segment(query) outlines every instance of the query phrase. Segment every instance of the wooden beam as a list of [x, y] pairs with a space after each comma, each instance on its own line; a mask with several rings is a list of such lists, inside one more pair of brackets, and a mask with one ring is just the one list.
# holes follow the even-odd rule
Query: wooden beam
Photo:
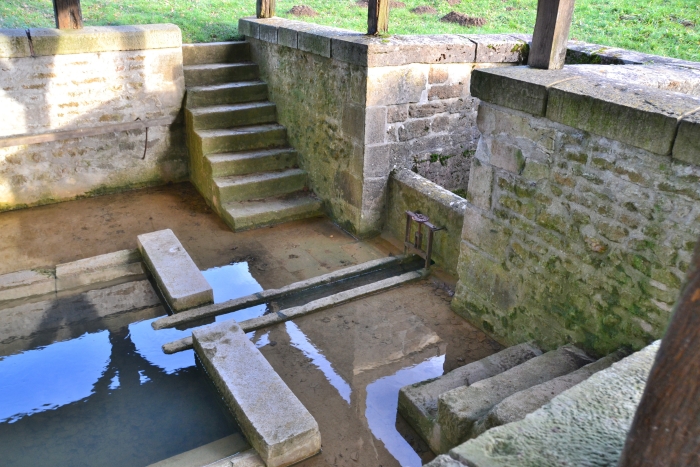
[[637, 411], [618, 467], [666, 466], [687, 467], [700, 466], [700, 241], [696, 247], [686, 282], [653, 366], [639, 407]]
[[368, 35], [375, 35], [387, 33], [388, 29], [389, 9], [389, 4], [390, 0], [369, 0], [368, 5]]
[[256, 0], [256, 14], [257, 18], [271, 18], [275, 16], [276, 0]]
[[575, 0], [538, 0], [537, 17], [529, 57], [528, 65], [533, 68], [550, 69], [561, 69], [564, 65]]
[[55, 15], [56, 25], [57, 29], [81, 29], [83, 25], [82, 13], [81, 9], [80, 0], [53, 0], [54, 11]]

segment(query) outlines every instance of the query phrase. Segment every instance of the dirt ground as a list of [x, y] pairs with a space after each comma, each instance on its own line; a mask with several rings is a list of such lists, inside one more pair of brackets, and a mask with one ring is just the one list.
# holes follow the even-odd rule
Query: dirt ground
[[[437, 376], [497, 351], [501, 346], [449, 310], [455, 279], [437, 273], [427, 279], [257, 332], [253, 339], [267, 359], [320, 424], [323, 452], [299, 465], [307, 466], [342, 465], [376, 466], [420, 465], [434, 457], [425, 444], [396, 412], [398, 387]], [[29, 268], [52, 267], [56, 264], [135, 247], [137, 234], [168, 228], [174, 231], [201, 270], [246, 260], [254, 277], [264, 289], [278, 287], [357, 263], [398, 253], [397, 247], [382, 237], [360, 242], [323, 217], [234, 234], [209, 208], [191, 185], [185, 183], [4, 213], [0, 213], [0, 274]]]

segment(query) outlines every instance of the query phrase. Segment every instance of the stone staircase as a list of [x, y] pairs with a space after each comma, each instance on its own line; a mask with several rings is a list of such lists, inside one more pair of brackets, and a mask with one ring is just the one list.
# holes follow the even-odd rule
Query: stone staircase
[[322, 204], [309, 189], [307, 173], [299, 167], [298, 153], [288, 145], [286, 129], [276, 122], [276, 106], [267, 100], [267, 85], [260, 80], [257, 65], [250, 61], [249, 43], [243, 42], [216, 43], [183, 45], [184, 72], [187, 91], [185, 109], [187, 132], [187, 143], [191, 157], [191, 180], [210, 205], [235, 232], [294, 220], [322, 215]]
[[585, 380], [595, 373], [606, 368], [626, 356], [626, 352], [620, 351], [596, 361], [579, 349], [570, 345], [545, 353], [529, 342], [511, 347], [481, 360], [456, 369], [436, 379], [407, 386], [399, 391], [399, 411], [436, 454], [444, 453], [494, 427], [519, 420], [548, 403], [552, 398]]

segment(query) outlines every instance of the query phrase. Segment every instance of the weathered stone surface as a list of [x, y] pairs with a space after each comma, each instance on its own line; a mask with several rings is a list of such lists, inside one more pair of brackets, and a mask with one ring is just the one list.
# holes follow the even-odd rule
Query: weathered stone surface
[[317, 423], [235, 321], [226, 321], [194, 330], [193, 335], [195, 349], [208, 373], [234, 413], [246, 437], [268, 467], [290, 465], [317, 453], [321, 447], [321, 439]]
[[55, 279], [53, 271], [28, 270], [0, 275], [0, 302], [18, 299], [55, 292]]
[[[184, 66], [227, 64], [231, 64], [237, 61], [249, 60], [250, 56], [250, 48], [248, 43], [244, 41], [233, 41], [231, 42], [214, 42], [208, 43], [186, 44], [182, 45], [183, 62]], [[190, 85], [188, 80], [188, 86]]]
[[520, 421], [492, 429], [475, 439], [468, 441], [449, 452], [451, 457], [472, 467], [550, 467], [566, 465], [585, 467], [617, 464], [630, 426], [641, 397], [659, 345], [659, 340], [653, 344], [591, 377], [554, 398], [550, 403]]
[[619, 65], [615, 66], [599, 65], [579, 65], [567, 66], [563, 69], [570, 73], [579, 74], [583, 76], [596, 76], [632, 84], [674, 92], [678, 92], [695, 96], [700, 96], [700, 69], [682, 66], [660, 65], [650, 64], [648, 65]]
[[420, 101], [423, 93], [427, 85], [427, 79], [428, 67], [422, 67], [403, 66], [395, 67], [371, 68], [367, 70], [367, 106], [373, 106], [394, 105]]
[[117, 279], [129, 279], [134, 280], [145, 274], [141, 261], [141, 255], [138, 250], [125, 250], [63, 264], [56, 265], [56, 290], [59, 291]]
[[493, 179], [493, 169], [490, 165], [482, 163], [478, 158], [473, 158], [471, 164], [467, 195], [467, 200], [472, 204], [480, 209], [489, 210], [491, 207], [491, 198]]
[[677, 93], [650, 89], [618, 82], [611, 80], [586, 78], [578, 80], [567, 81], [550, 87], [547, 108], [547, 118], [560, 123], [597, 134], [641, 148], [660, 155], [670, 154], [675, 136], [679, 118], [700, 108], [700, 99]]
[[672, 157], [677, 160], [691, 164], [696, 166], [700, 166], [700, 112], [697, 112], [684, 118], [680, 123], [677, 136], [673, 148]]
[[171, 48], [180, 48], [182, 44], [182, 38], [180, 28], [173, 24], [155, 24], [151, 25], [103, 26], [89, 26], [78, 30], [66, 29], [30, 28], [29, 33], [32, 40], [34, 55], [39, 56], [46, 56], [103, 52], [116, 51], [126, 51]]
[[177, 312], [196, 306], [213, 302], [213, 290], [170, 228], [163, 230], [140, 235], [137, 238], [140, 252], [172, 309]]
[[159, 306], [160, 300], [147, 280], [122, 284], [102, 289], [92, 290], [75, 296], [25, 304], [0, 310], [0, 319], [4, 325], [0, 329], [0, 343], [5, 343], [40, 332], [61, 328], [77, 322], [88, 321], [128, 311]]
[[441, 395], [438, 400], [438, 412], [437, 421], [440, 426], [441, 442], [441, 453], [475, 436], [474, 425], [495, 405], [509, 396], [518, 392], [549, 380], [569, 373], [592, 361], [584, 352], [572, 346], [564, 347], [530, 359], [515, 367], [487, 379], [482, 380], [471, 385], [453, 389]]
[[527, 55], [529, 48], [527, 42], [519, 39], [514, 36], [505, 34], [486, 34], [482, 35], [463, 35], [477, 45], [476, 51], [475, 62], [490, 63], [522, 63], [526, 61]]
[[541, 70], [517, 66], [480, 69], [474, 71], [471, 82], [471, 95], [487, 102], [540, 116], [545, 116], [548, 94], [548, 88], [555, 84], [573, 79], [579, 79], [579, 76], [566, 70]]
[[505, 399], [496, 405], [481, 419], [476, 423], [474, 432], [476, 436], [491, 428], [524, 419], [526, 415], [531, 413], [548, 403], [555, 397], [563, 392], [584, 381], [594, 374], [609, 367], [614, 363], [629, 355], [629, 351], [621, 350], [600, 359], [568, 374], [519, 392]]
[[22, 58], [31, 56], [31, 52], [29, 44], [29, 40], [25, 29], [0, 29], [0, 58]]
[[[214, 466], [231, 467], [231, 461], [236, 454], [251, 450], [254, 452], [241, 433], [237, 433], [215, 441], [158, 462], [150, 465], [147, 467], [210, 467]], [[261, 467], [265, 465], [261, 463]]]
[[469, 385], [493, 376], [509, 369], [541, 354], [541, 350], [528, 343], [513, 346], [483, 359], [460, 367], [436, 379], [403, 387], [400, 391], [398, 408], [399, 412], [429, 445], [437, 453], [441, 448], [441, 441], [440, 426], [436, 424], [439, 396], [450, 390]]
[[462, 467], [465, 465], [460, 462], [454, 459], [448, 455], [440, 455], [432, 461], [425, 465], [425, 467]]

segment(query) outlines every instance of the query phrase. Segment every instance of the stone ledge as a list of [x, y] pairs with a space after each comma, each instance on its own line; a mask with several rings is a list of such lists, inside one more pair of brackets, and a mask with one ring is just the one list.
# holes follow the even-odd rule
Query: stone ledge
[[24, 29], [0, 29], [0, 58], [23, 58], [31, 56], [31, 51], [27, 34]]
[[[472, 76], [472, 95], [486, 102], [546, 117], [553, 121], [629, 144], [660, 155], [669, 155], [673, 147], [680, 119], [700, 109], [700, 98], [684, 94], [601, 77], [595, 71], [595, 66], [578, 69], [574, 66], [568, 66], [559, 71], [548, 71], [517, 67], [481, 69], [475, 70]], [[681, 146], [678, 153], [685, 154], [686, 150]], [[686, 131], [694, 125], [687, 125]]]
[[672, 153], [673, 158], [693, 165], [700, 166], [700, 110], [686, 117], [681, 121], [676, 139], [674, 145]]
[[125, 51], [170, 48], [180, 48], [182, 44], [182, 36], [179, 27], [173, 24], [154, 24], [148, 25], [113, 26], [88, 27], [78, 30], [63, 30], [44, 28], [33, 28], [29, 30], [33, 48], [33, 56], [43, 56], [118, 51]]
[[528, 47], [526, 39], [530, 36], [521, 37], [510, 35], [461, 35], [455, 34], [433, 35], [407, 35], [383, 37], [370, 36], [349, 30], [278, 18], [264, 19], [249, 17], [239, 19], [239, 33], [250, 38], [278, 44], [357, 65], [371, 67], [396, 66], [414, 63], [436, 64], [485, 62], [494, 63], [520, 63], [524, 61]]

